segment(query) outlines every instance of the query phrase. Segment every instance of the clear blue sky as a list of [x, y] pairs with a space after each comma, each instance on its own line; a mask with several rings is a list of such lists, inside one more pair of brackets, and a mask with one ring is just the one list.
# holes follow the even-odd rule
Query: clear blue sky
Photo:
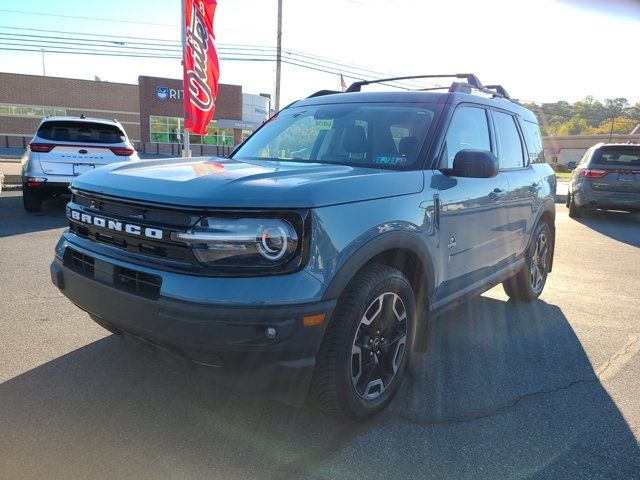
[[[623, 96], [634, 102], [640, 101], [637, 54], [640, 22], [640, 7], [633, 0], [484, 0], [466, 0], [439, 2], [420, 0], [284, 0], [284, 47], [334, 59], [340, 62], [395, 74], [435, 73], [473, 71], [486, 83], [502, 83], [514, 97], [534, 101], [577, 100], [590, 94], [600, 99]], [[180, 40], [180, 0], [112, 0], [105, 2], [78, 0], [1, 0], [0, 9], [121, 20], [129, 23], [0, 12], [0, 26]], [[138, 75], [154, 75], [180, 78], [180, 61], [168, 59], [137, 59], [81, 56], [45, 53], [47, 75], [91, 79], [96, 75], [109, 81], [136, 83]], [[217, 41], [227, 44], [275, 45], [276, 0], [219, 0], [215, 26]], [[220, 82], [240, 84], [250, 93], [273, 92], [275, 64], [222, 61]], [[322, 88], [340, 88], [337, 76], [285, 65], [283, 75], [283, 104]], [[42, 74], [41, 58], [39, 53], [0, 51], [0, 71]], [[21, 30], [16, 33], [38, 33]]]

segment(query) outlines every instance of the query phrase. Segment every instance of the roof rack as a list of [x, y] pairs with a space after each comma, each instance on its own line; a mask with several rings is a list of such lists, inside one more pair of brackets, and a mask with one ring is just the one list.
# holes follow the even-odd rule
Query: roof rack
[[511, 98], [504, 87], [500, 85], [486, 85], [485, 88], [487, 89], [494, 90], [503, 97], [507, 99]]
[[[362, 86], [373, 84], [378, 84], [404, 80], [432, 78], [453, 78], [466, 80], [466, 82], [452, 82], [450, 86], [440, 86], [417, 89], [419, 91], [448, 90], [449, 93], [471, 93], [475, 90], [480, 91], [493, 96], [503, 98], [518, 103], [511, 98], [504, 87], [500, 85], [490, 85], [484, 86], [475, 74], [469, 73], [459, 73], [457, 74], [423, 75], [418, 75], [386, 78], [373, 80], [365, 80], [354, 82], [348, 87], [344, 93], [360, 92]], [[326, 95], [342, 93], [342, 92], [331, 90], [321, 90], [314, 93], [306, 98], [312, 98]]]
[[361, 87], [369, 84], [389, 82], [393, 81], [417, 79], [430, 78], [453, 78], [466, 79], [469, 85], [479, 89], [484, 88], [475, 74], [467, 73], [462, 73], [460, 74], [451, 74], [429, 75], [419, 75], [387, 78], [374, 80], [365, 80], [352, 83], [347, 89], [345, 93], [357, 92], [361, 91]]
[[342, 92], [332, 90], [328, 90], [326, 89], [324, 90], [320, 90], [308, 96], [307, 98], [312, 98], [320, 96], [328, 95], [333, 94], [337, 94]]

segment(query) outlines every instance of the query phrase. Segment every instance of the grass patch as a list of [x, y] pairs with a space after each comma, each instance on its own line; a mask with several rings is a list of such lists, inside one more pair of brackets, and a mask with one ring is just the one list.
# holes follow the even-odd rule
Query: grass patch
[[569, 180], [571, 177], [571, 172], [556, 172], [555, 174], [558, 180]]

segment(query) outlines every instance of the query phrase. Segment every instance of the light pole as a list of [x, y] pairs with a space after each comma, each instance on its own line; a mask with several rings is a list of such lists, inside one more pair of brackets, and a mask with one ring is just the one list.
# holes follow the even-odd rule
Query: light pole
[[46, 76], [45, 63], [45, 52], [44, 48], [41, 48], [42, 64], [43, 76]]
[[275, 112], [278, 112], [280, 108], [280, 95], [281, 73], [281, 65], [282, 55], [281, 51], [282, 41], [282, 0], [278, 0], [278, 9], [277, 32], [277, 48], [276, 71], [275, 101], [274, 102]]

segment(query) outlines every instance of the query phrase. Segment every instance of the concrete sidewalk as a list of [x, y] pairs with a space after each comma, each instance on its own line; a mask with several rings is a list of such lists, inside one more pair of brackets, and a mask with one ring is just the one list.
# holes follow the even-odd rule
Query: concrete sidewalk
[[567, 194], [568, 196], [569, 182], [567, 181], [558, 181], [557, 185], [556, 194], [556, 203], [562, 203], [566, 202]]

